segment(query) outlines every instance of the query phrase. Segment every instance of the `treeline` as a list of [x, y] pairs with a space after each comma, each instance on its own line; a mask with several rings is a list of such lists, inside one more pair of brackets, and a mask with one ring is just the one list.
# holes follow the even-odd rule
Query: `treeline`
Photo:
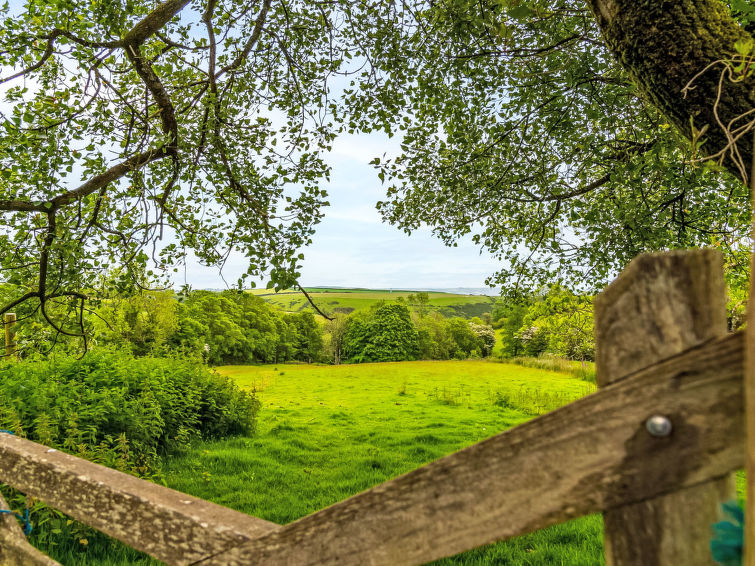
[[[102, 301], [87, 313], [87, 348], [116, 347], [138, 357], [180, 354], [215, 365], [298, 361], [310, 363], [355, 363], [412, 360], [441, 360], [489, 357], [496, 348], [496, 355], [505, 358], [523, 356], [536, 357], [546, 353], [573, 360], [594, 360], [592, 297], [576, 294], [557, 285], [517, 300], [498, 298], [491, 312], [478, 317], [448, 317], [430, 308], [428, 294], [422, 292], [392, 301], [379, 301], [370, 308], [349, 313], [335, 313], [331, 322], [317, 317], [308, 308], [292, 314], [284, 312], [252, 293], [238, 291], [160, 290], [125, 293]], [[19, 313], [18, 344], [21, 357], [28, 358], [48, 351], [51, 343], [58, 352], [81, 353], [81, 340], [58, 333], [46, 324], [38, 311], [29, 314]], [[0, 284], [0, 299], [7, 287]]]
[[282, 313], [272, 308], [263, 300], [250, 293], [233, 291], [216, 292], [208, 291], [192, 291], [181, 295], [169, 290], [165, 291], [146, 291], [129, 297], [110, 300], [98, 309], [98, 316], [94, 319], [93, 342], [97, 345], [127, 346], [135, 356], [152, 355], [179, 352], [191, 357], [200, 357], [211, 364], [275, 363], [295, 360], [309, 362], [319, 360], [323, 348], [322, 329], [311, 313]]
[[158, 355], [178, 352], [193, 357], [200, 357], [211, 364], [279, 363], [289, 361], [332, 363], [351, 363], [429, 359], [439, 360], [489, 356], [495, 344], [495, 335], [490, 323], [476, 317], [469, 320], [460, 317], [446, 318], [435, 312], [429, 312], [422, 297], [414, 301], [378, 302], [370, 308], [346, 315], [338, 313], [332, 321], [319, 322], [311, 312], [283, 313], [251, 293], [232, 291], [216, 292], [196, 290], [182, 295], [171, 291], [146, 291], [129, 297], [113, 299], [103, 303], [93, 318], [93, 346], [127, 347], [135, 356]]
[[[577, 294], [556, 284], [533, 294], [512, 299], [499, 299], [493, 306], [491, 323], [498, 333], [500, 347], [496, 353], [505, 358], [524, 357], [536, 357], [547, 354], [578, 361], [594, 361], [595, 351], [593, 305], [593, 296]], [[729, 331], [734, 331], [745, 325], [748, 282], [737, 273], [727, 272], [727, 319]]]
[[578, 295], [560, 286], [554, 286], [518, 300], [500, 300], [494, 305], [492, 316], [494, 328], [499, 329], [502, 357], [531, 356], [535, 357], [547, 353], [574, 360], [594, 360], [595, 345], [593, 331], [593, 301], [591, 296]]

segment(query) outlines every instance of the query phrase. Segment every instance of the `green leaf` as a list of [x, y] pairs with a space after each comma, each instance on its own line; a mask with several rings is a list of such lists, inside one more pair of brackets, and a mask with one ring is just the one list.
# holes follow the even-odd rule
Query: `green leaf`
[[507, 14], [512, 18], [518, 20], [522, 20], [530, 17], [536, 14], [534, 11], [528, 7], [524, 5], [520, 5], [509, 9]]

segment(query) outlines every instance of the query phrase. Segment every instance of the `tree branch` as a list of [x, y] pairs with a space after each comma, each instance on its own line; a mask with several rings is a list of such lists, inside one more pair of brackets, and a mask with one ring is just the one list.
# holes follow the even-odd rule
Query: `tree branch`
[[164, 158], [169, 155], [163, 146], [158, 148], [149, 150], [133, 156], [100, 174], [95, 176], [77, 188], [59, 195], [49, 200], [36, 202], [17, 199], [7, 200], [0, 200], [0, 211], [37, 212], [47, 213], [52, 209], [57, 209], [94, 192], [106, 186], [110, 183], [139, 168], [153, 161]]
[[143, 43], [149, 37], [154, 34], [164, 26], [189, 3], [189, 0], [166, 0], [133, 27], [123, 38], [123, 44], [137, 47]]
[[147, 87], [159, 108], [163, 131], [168, 137], [168, 143], [164, 146], [167, 154], [175, 155], [177, 151], [178, 137], [178, 128], [175, 115], [175, 110], [169, 95], [159, 78], [155, 73], [148, 61], [144, 58], [137, 43], [127, 43], [125, 50], [127, 57], [135, 70]]
[[298, 283], [297, 284], [298, 288], [304, 295], [312, 307], [322, 316], [327, 320], [331, 321], [334, 320], [334, 317], [329, 316], [322, 311], [316, 304], [304, 288]]
[[[56, 208], [58, 208], [90, 194], [131, 172], [136, 170], [149, 163], [163, 158], [169, 155], [164, 146], [137, 154], [97, 175], [76, 189], [64, 193], [48, 201]], [[0, 210], [2, 210], [2, 204], [0, 201]]]
[[255, 25], [251, 35], [244, 46], [242, 50], [232, 62], [221, 69], [218, 73], [216, 78], [239, 67], [248, 56], [252, 49], [259, 39], [268, 12], [273, 0], [264, 0], [261, 10], [255, 22]]

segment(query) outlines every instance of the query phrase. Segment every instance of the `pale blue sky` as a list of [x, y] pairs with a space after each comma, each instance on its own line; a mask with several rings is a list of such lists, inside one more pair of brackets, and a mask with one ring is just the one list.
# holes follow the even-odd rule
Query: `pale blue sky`
[[[461, 240], [455, 248], [447, 247], [425, 228], [408, 236], [393, 226], [383, 223], [374, 204], [385, 196], [385, 188], [377, 177], [377, 171], [368, 163], [375, 157], [395, 153], [398, 147], [395, 138], [391, 139], [384, 135], [347, 135], [336, 140], [329, 160], [333, 166], [330, 182], [322, 186], [328, 190], [331, 206], [325, 209], [325, 217], [318, 227], [311, 246], [305, 249], [301, 283], [306, 286], [328, 286], [386, 288], [411, 288], [485, 287], [484, 280], [500, 268], [500, 262], [483, 252], [468, 239]], [[225, 284], [216, 269], [201, 266], [189, 261], [185, 275], [186, 282], [197, 288], [224, 288]], [[229, 258], [223, 273], [226, 281], [233, 285], [245, 268], [245, 258], [239, 254]], [[183, 283], [185, 273], [180, 273], [176, 279]]]

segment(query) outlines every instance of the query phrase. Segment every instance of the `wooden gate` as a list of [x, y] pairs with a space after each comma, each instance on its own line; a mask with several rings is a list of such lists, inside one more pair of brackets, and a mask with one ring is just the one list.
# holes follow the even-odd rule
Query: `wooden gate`
[[[721, 255], [710, 249], [639, 256], [595, 301], [598, 389], [596, 393], [282, 527], [119, 472], [9, 434], [0, 433], [0, 480], [135, 548], [169, 564], [380, 565], [419, 564], [596, 512], [605, 513], [606, 563], [620, 565], [710, 565], [710, 525], [719, 519], [720, 503], [735, 497], [732, 472], [745, 466], [744, 334], [726, 334], [725, 293]], [[13, 517], [0, 515], [0, 564], [56, 564], [29, 546]]]

